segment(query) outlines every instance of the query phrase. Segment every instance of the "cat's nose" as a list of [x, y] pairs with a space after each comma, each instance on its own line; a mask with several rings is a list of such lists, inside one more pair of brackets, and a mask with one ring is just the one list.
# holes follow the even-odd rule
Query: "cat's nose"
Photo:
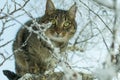
[[60, 31], [56, 31], [55, 33], [57, 37], [59, 37], [61, 32]]
[[60, 35], [59, 34], [59, 32], [55, 32], [56, 36]]
[[60, 34], [60, 31], [56, 31], [56, 34]]
[[60, 29], [56, 29], [55, 33], [56, 32], [58, 34], [62, 33], [61, 32], [61, 30]]

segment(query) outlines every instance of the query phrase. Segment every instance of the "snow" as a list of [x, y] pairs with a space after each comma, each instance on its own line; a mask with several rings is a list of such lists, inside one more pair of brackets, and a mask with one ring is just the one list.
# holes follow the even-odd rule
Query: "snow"
[[[104, 43], [103, 42], [101, 35], [99, 35], [98, 38], [92, 38], [92, 40], [91, 41], [87, 40], [92, 44], [80, 43], [79, 47], [84, 49], [84, 51], [82, 52], [78, 51], [74, 52], [68, 51], [69, 55], [69, 56], [68, 60], [71, 66], [76, 70], [80, 71], [89, 72], [98, 71], [98, 73], [94, 73], [99, 75], [95, 75], [101, 78], [102, 75], [102, 77], [106, 75], [103, 75], [109, 73], [108, 76], [103, 78], [107, 78], [105, 80], [109, 77], [113, 77], [113, 75], [117, 75], [113, 73], [115, 71], [110, 69], [112, 68], [106, 70], [99, 68], [104, 66], [102, 66], [102, 65], [105, 60], [106, 56], [108, 52]], [[111, 38], [110, 40], [111, 36], [109, 30], [106, 30], [104, 31], [105, 25], [96, 15], [90, 12], [89, 11], [83, 4], [78, 1], [80, 0], [60, 0], [58, 3], [58, 0], [52, 0], [57, 8], [62, 9], [69, 9], [70, 6], [74, 4], [74, 1], [77, 2], [78, 9], [77, 14], [76, 20], [78, 25], [76, 34], [72, 40], [71, 38], [70, 43], [73, 44], [74, 44], [75, 39], [79, 36], [79, 32], [87, 26], [86, 31], [82, 37], [80, 35], [80, 40], [78, 41], [81, 41], [85, 39], [85, 37], [89, 37], [88, 34], [91, 35], [93, 35], [88, 31], [90, 31], [90, 27], [94, 27], [93, 33], [94, 32], [98, 33], [99, 31], [96, 29], [99, 28], [105, 33], [104, 35], [108, 46], [110, 46]], [[25, 8], [26, 11], [30, 12], [30, 15], [31, 13], [33, 17], [36, 17], [44, 15], [45, 6], [46, 0], [31, 0], [27, 6]], [[100, 14], [103, 20], [107, 22], [105, 23], [110, 25], [109, 26], [111, 29], [112, 25], [113, 14], [112, 11], [107, 8], [103, 9], [99, 8], [97, 4], [96, 6], [91, 0], [84, 0], [85, 3], [89, 5], [89, 7], [93, 9], [96, 13]], [[0, 36], [0, 39], [5, 39], [1, 41], [0, 40], [0, 45], [10, 40], [14, 40], [17, 32], [21, 26], [21, 24], [13, 20], [8, 23], [8, 25], [11, 24], [15, 24], [15, 25], [5, 30], [4, 35]], [[7, 80], [7, 78], [3, 75], [2, 70], [11, 70], [15, 72], [14, 60], [13, 56], [8, 60], [1, 66], [0, 67], [0, 80]], [[22, 16], [16, 18], [16, 20], [20, 21], [23, 25], [28, 19], [29, 21], [30, 17], [28, 15], [24, 14], [23, 15], [24, 11], [20, 11], [22, 12], [18, 12], [15, 14], [11, 16], [14, 17], [18, 15], [23, 14]], [[8, 57], [12, 52], [12, 43], [8, 44], [7, 46], [0, 48], [0, 53], [4, 53], [4, 55]], [[99, 0], [95, 0], [93, 1], [98, 1], [103, 4], [106, 3], [105, 5], [108, 5], [109, 2], [110, 5], [108, 6], [112, 5], [111, 0], [104, 0], [106, 1]], [[1, 5], [0, 6], [1, 9], [4, 5], [3, 4], [8, 0], [2, 0], [1, 3], [4, 3]], [[108, 17], [106, 17], [102, 16], [103, 11], [105, 11], [106, 10], [107, 13], [104, 15]], [[118, 43], [120, 43], [120, 41], [119, 37], [120, 33], [118, 31]], [[120, 4], [120, 0], [116, 0], [118, 1], [117, 4]], [[13, 7], [15, 6], [11, 6], [11, 10], [13, 10]], [[72, 75], [73, 74], [71, 70], [71, 73], [68, 74]], [[10, 5], [13, 2], [9, 2]], [[120, 7], [120, 6], [118, 6], [118, 10]], [[0, 63], [2, 60], [2, 59], [0, 59]], [[23, 3], [21, 0], [20, 3]], [[92, 42], [93, 43], [95, 44], [93, 46]], [[0, 24], [2, 25], [1, 21]], [[88, 25], [85, 24], [89, 23], [88, 24]], [[18, 1], [20, 0], [15, 0]], [[110, 20], [107, 20], [108, 19]], [[87, 32], [89, 33], [86, 33]], [[1, 55], [0, 57], [1, 58]], [[68, 76], [67, 77], [68, 79]]]

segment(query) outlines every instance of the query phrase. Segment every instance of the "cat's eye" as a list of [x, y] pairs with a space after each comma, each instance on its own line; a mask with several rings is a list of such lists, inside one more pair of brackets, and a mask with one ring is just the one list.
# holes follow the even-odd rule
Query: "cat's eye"
[[66, 27], [70, 25], [70, 22], [65, 22], [64, 25]]

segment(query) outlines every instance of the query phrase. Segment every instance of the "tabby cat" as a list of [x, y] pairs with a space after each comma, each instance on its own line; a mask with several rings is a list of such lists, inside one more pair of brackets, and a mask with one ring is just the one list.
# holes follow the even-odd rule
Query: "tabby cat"
[[[38, 39], [37, 34], [29, 32], [28, 29], [24, 28], [21, 28], [18, 32], [16, 38], [15, 42], [14, 40], [13, 48], [15, 60], [16, 71], [17, 75], [19, 75], [21, 76], [27, 73], [39, 74], [45, 74], [43, 73], [51, 67], [48, 66], [53, 66], [55, 65], [55, 61], [51, 59], [52, 55], [50, 52], [50, 49], [47, 43], [42, 39]], [[51, 41], [55, 47], [59, 47], [61, 51], [64, 51], [67, 45], [70, 38], [72, 38], [76, 31], [76, 24], [75, 20], [76, 10], [77, 9], [75, 4], [68, 10], [64, 10], [56, 9], [52, 1], [51, 0], [47, 0], [45, 14], [41, 17], [36, 18], [37, 23], [39, 23], [39, 24], [51, 22], [52, 24], [45, 32], [45, 34]], [[33, 21], [31, 20], [25, 23], [29, 28], [33, 23]], [[38, 30], [37, 26], [33, 26], [33, 30]], [[21, 45], [26, 42], [27, 43], [23, 46]], [[21, 48], [20, 49], [20, 50], [17, 49]], [[15, 51], [16, 50], [18, 51]]]

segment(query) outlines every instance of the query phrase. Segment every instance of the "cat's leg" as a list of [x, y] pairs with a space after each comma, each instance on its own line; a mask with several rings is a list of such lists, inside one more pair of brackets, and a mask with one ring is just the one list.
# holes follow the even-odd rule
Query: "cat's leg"
[[36, 61], [28, 52], [24, 51], [20, 51], [16, 53], [15, 54], [15, 59], [16, 63], [15, 61], [16, 69], [16, 73], [22, 75], [26, 74], [27, 73], [33, 73], [31, 74], [38, 73], [39, 72], [39, 68], [36, 62]]
[[16, 73], [22, 76], [23, 75], [27, 73], [28, 71], [28, 64], [26, 60], [27, 55], [26, 55], [25, 51], [19, 51], [15, 53], [14, 52], [15, 60], [15, 67]]

